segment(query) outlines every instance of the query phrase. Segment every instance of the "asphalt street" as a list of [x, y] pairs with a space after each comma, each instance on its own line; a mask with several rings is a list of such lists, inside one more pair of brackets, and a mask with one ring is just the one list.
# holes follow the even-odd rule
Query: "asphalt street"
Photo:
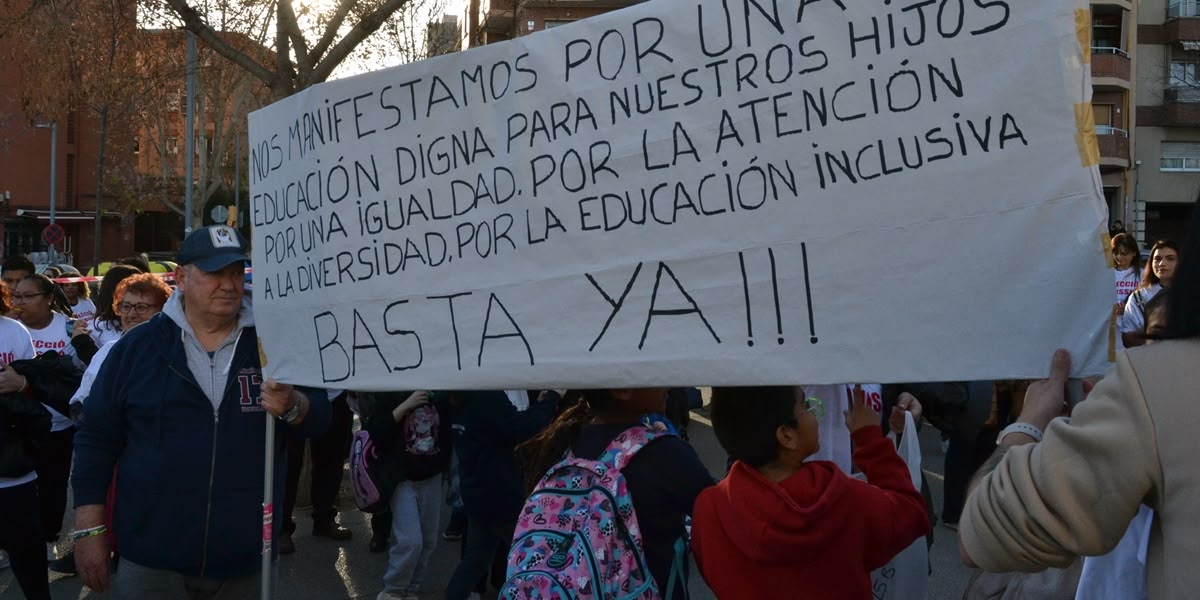
[[[353, 499], [343, 493], [342, 506], [349, 507], [340, 517], [341, 523], [354, 531], [354, 538], [347, 542], [336, 542], [309, 536], [310, 520], [306, 512], [297, 510], [298, 529], [295, 538], [297, 549], [296, 554], [280, 558], [278, 565], [277, 599], [374, 599], [382, 587], [382, 579], [386, 565], [386, 554], [370, 554], [367, 549], [370, 532], [366, 516], [353, 509]], [[935, 600], [961, 599], [970, 572], [958, 561], [956, 533], [940, 525], [935, 528], [935, 540], [931, 553], [932, 572], [928, 598]], [[457, 563], [459, 543], [442, 541], [439, 545], [432, 562], [422, 600], [440, 600], [444, 586]], [[692, 443], [713, 474], [724, 473], [725, 457], [704, 417], [697, 412], [690, 429]], [[940, 511], [942, 490], [942, 454], [936, 429], [927, 426], [922, 433], [923, 466], [932, 489], [935, 505]], [[51, 593], [56, 600], [105, 598], [84, 588], [78, 577], [52, 574]], [[15, 600], [23, 597], [8, 570], [0, 571], [0, 600]], [[690, 587], [693, 599], [706, 600], [714, 597], [693, 567]]]

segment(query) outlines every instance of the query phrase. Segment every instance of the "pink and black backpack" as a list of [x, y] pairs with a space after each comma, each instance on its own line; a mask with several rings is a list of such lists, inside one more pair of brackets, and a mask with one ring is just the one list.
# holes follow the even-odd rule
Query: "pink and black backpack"
[[392, 490], [379, 478], [379, 458], [376, 446], [366, 430], [360, 430], [353, 438], [349, 461], [349, 477], [356, 505], [362, 512], [373, 513], [380, 512], [388, 509]]
[[672, 434], [636, 425], [618, 435], [597, 461], [576, 458], [569, 449], [563, 459], [548, 471], [532, 492], [521, 512], [508, 558], [507, 580], [501, 589], [500, 600], [659, 600], [661, 595], [646, 563], [641, 532], [622, 470], [642, 448], [657, 438]]

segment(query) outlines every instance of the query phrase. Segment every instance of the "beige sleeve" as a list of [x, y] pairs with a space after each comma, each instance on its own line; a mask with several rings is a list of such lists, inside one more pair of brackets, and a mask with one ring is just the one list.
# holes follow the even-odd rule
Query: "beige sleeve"
[[1087, 399], [1077, 406], [1072, 417], [1055, 419], [1047, 429], [1043, 442], [1012, 447], [993, 472], [984, 477], [969, 496], [960, 523], [959, 537], [970, 558], [987, 572], [1036, 571], [1046, 567], [1066, 567], [1076, 556], [1105, 554], [1117, 545], [1142, 502], [1154, 494], [1161, 472], [1153, 426], [1137, 376], [1123, 352], [1112, 372], [1096, 386]]

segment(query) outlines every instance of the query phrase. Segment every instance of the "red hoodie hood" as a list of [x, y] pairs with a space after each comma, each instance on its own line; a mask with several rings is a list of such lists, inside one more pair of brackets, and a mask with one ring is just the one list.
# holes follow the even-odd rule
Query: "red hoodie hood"
[[809, 461], [792, 476], [778, 484], [771, 482], [756, 470], [739, 461], [735, 463], [725, 481], [705, 492], [719, 517], [725, 532], [739, 551], [752, 561], [764, 563], [795, 562], [797, 557], [826, 548], [842, 533], [836, 528], [821, 526], [824, 519], [839, 510], [839, 501], [847, 490], [848, 479], [832, 461]]

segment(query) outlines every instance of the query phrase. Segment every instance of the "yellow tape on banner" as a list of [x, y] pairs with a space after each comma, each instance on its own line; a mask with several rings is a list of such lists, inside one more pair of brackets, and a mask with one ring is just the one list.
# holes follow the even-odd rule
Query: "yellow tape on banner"
[[1110, 319], [1108, 347], [1108, 362], [1115, 363], [1116, 359], [1116, 337], [1118, 334], [1117, 322], [1118, 318], [1114, 311]]
[[1090, 64], [1091, 56], [1091, 39], [1092, 27], [1090, 9], [1080, 9], [1075, 12], [1076, 33], [1080, 46], [1083, 64]]
[[1075, 113], [1077, 128], [1076, 139], [1081, 158], [1082, 166], [1087, 167], [1098, 165], [1100, 158], [1100, 154], [1096, 137], [1093, 109], [1091, 103], [1080, 103], [1075, 105]]
[[1112, 238], [1108, 232], [1101, 232], [1100, 237], [1103, 250], [1105, 254], [1107, 263], [1110, 268], [1115, 268], [1116, 266], [1112, 251]]
[[268, 364], [267, 357], [263, 348], [261, 339], [258, 339], [258, 352], [260, 360], [260, 367], [264, 367]]

